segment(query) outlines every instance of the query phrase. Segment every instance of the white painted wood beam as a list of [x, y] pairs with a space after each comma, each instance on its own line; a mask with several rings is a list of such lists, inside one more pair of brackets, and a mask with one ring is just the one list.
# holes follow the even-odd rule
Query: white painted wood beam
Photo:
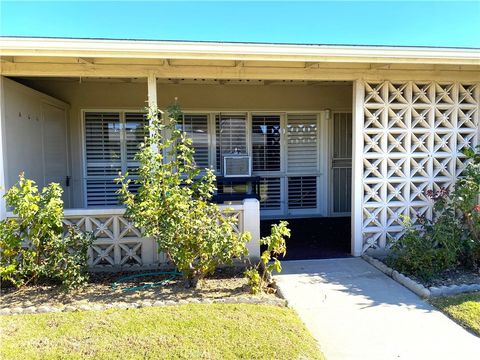
[[480, 81], [480, 71], [456, 71], [444, 70], [440, 71], [412, 70], [384, 70], [380, 69], [374, 70], [335, 68], [324, 69], [308, 68], [254, 67], [227, 67], [205, 66], [172, 66], [122, 65], [78, 64], [15, 63], [3, 63], [0, 69], [0, 75], [8, 76], [81, 77], [141, 77], [146, 78], [151, 71], [155, 72], [158, 78], [191, 78], [214, 79], [240, 79], [263, 80], [296, 80], [325, 81], [352, 81], [359, 79], [372, 81], [395, 80], [430, 81], [434, 80], [445, 81]]

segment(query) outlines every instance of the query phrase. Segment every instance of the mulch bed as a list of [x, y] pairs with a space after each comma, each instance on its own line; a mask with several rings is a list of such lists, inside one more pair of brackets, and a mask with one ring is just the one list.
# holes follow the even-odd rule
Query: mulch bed
[[[180, 277], [176, 278], [161, 286], [151, 287], [135, 291], [123, 291], [124, 289], [161, 281], [169, 277], [164, 275], [133, 279], [121, 283], [114, 289], [111, 284], [121, 277], [133, 275], [135, 272], [118, 273], [93, 273], [88, 284], [82, 288], [66, 292], [58, 286], [50, 285], [43, 285], [27, 286], [17, 290], [12, 288], [3, 290], [0, 303], [0, 309], [16, 307], [73, 305], [90, 304], [108, 304], [116, 302], [134, 302], [147, 300], [156, 301], [202, 299], [214, 299], [238, 297], [248, 295], [250, 290], [243, 275], [243, 269], [238, 267], [219, 268], [215, 273], [199, 282], [197, 288], [187, 288], [184, 280]], [[273, 298], [276, 294], [262, 294], [257, 297]], [[137, 272], [142, 274], [147, 272]]]
[[[446, 270], [436, 275], [430, 280], [426, 281], [417, 277], [413, 275], [408, 274], [404, 274], [419, 283], [426, 287], [435, 287], [456, 285], [471, 284], [480, 284], [480, 269], [473, 269], [458, 267], [458, 268]], [[381, 256], [372, 254], [371, 256], [389, 266], [385, 261], [386, 256], [384, 255]], [[392, 269], [396, 270], [395, 268]]]
[[480, 284], [480, 272], [477, 268], [477, 270], [461, 268], [456, 269], [452, 269], [446, 270], [436, 276], [428, 281], [424, 281], [415, 277], [416, 276], [409, 276], [413, 279], [421, 283], [425, 286], [429, 287], [436, 286], [434, 287], [455, 285], [464, 284]]

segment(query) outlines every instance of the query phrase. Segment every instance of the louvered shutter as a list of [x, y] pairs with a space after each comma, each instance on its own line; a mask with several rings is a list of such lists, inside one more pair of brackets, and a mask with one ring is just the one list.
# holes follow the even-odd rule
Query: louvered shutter
[[183, 117], [182, 129], [192, 140], [193, 146], [195, 151], [194, 158], [197, 168], [209, 168], [209, 148], [208, 125], [208, 115], [193, 115], [185, 114]]
[[128, 170], [129, 170], [133, 167], [137, 167], [139, 162], [136, 162], [135, 157], [139, 149], [139, 145], [144, 142], [147, 135], [148, 135], [147, 130], [148, 120], [145, 113], [141, 113], [127, 112], [125, 115], [125, 138], [126, 158]]
[[281, 207], [281, 178], [268, 178], [262, 177], [260, 180], [260, 208], [263, 210], [279, 210]]
[[221, 171], [223, 164], [223, 157], [227, 155], [239, 154], [243, 155], [247, 155], [246, 123], [246, 115], [216, 115], [216, 131], [217, 153], [216, 160], [217, 166], [217, 170]]
[[318, 153], [318, 137], [317, 114], [288, 114], [287, 119], [287, 171], [289, 175], [287, 179], [288, 203], [288, 208], [292, 210], [309, 209], [313, 209], [317, 208], [317, 181], [319, 156]]
[[315, 114], [299, 115], [289, 114], [287, 124], [287, 171], [290, 173], [313, 173], [317, 171], [318, 167], [318, 139], [317, 118]]
[[121, 129], [120, 114], [116, 112], [89, 112], [85, 114], [85, 138], [86, 160], [86, 176], [87, 206], [118, 205], [117, 197], [115, 193], [119, 186], [113, 181], [122, 169], [121, 142]]
[[278, 115], [262, 116], [253, 115], [252, 118], [252, 147], [253, 171], [280, 171], [280, 153], [281, 149], [280, 122], [280, 118]]
[[317, 178], [314, 176], [301, 176], [297, 177], [288, 177], [288, 205], [289, 209], [313, 209], [317, 207]]
[[120, 172], [124, 173], [128, 171], [131, 177], [137, 176], [138, 163], [135, 159], [135, 155], [138, 151], [139, 144], [144, 141], [147, 134], [146, 127], [148, 121], [144, 113], [132, 112], [85, 112], [85, 119], [86, 185], [86, 199], [88, 207], [103, 206], [116, 206], [121, 204], [116, 193], [120, 186], [114, 181]]

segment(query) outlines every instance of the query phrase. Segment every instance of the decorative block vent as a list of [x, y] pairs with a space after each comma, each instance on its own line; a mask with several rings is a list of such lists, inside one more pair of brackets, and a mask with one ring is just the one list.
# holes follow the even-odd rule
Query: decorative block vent
[[431, 216], [431, 202], [425, 195], [426, 190], [438, 190], [443, 187], [450, 188], [465, 167], [466, 159], [462, 153], [463, 148], [478, 145], [480, 92], [480, 84], [421, 82], [385, 82], [363, 83], [363, 161], [362, 232], [364, 244], [363, 251], [372, 248], [385, 248], [402, 235], [402, 222], [404, 215], [414, 220], [419, 215]]

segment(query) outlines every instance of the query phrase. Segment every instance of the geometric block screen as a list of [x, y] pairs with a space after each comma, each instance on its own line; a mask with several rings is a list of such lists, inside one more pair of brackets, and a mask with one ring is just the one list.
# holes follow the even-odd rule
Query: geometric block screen
[[363, 82], [364, 91], [363, 108], [363, 184], [362, 219], [363, 251], [372, 248], [385, 248], [402, 235], [402, 216], [409, 216], [413, 222], [418, 214], [431, 216], [431, 203], [424, 193], [430, 189], [436, 191], [443, 187], [450, 188], [465, 167], [466, 160], [461, 152], [463, 148], [478, 145], [480, 93], [480, 84], [421, 82]]

